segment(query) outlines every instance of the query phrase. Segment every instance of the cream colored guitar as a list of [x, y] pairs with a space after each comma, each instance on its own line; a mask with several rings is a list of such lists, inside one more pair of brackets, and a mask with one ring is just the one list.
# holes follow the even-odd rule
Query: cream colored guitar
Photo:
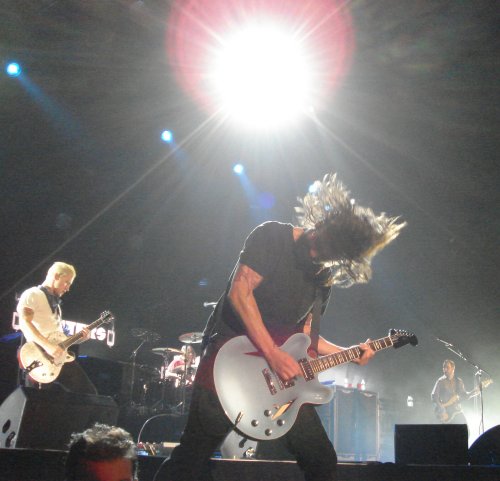
[[[61, 359], [56, 360], [42, 349], [40, 346], [33, 342], [29, 342], [23, 345], [18, 353], [19, 364], [28, 374], [34, 381], [41, 383], [50, 383], [57, 379], [64, 364], [68, 362], [72, 362], [75, 358], [73, 354], [66, 351], [69, 347], [82, 339], [84, 334], [80, 332], [68, 337], [63, 332], [55, 332], [48, 335], [48, 340], [52, 343], [57, 344], [64, 350], [64, 354]], [[113, 314], [109, 311], [104, 311], [97, 320], [87, 326], [89, 332], [98, 327], [114, 320]]]

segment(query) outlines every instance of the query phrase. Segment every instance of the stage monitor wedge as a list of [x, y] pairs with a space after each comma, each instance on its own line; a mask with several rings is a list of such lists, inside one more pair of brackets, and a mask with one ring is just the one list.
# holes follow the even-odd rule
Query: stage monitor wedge
[[33, 388], [19, 387], [10, 394], [0, 407], [0, 448], [22, 448], [66, 450], [72, 432], [80, 432], [90, 427], [97, 422], [111, 425], [115, 424], [118, 416], [118, 406], [111, 397], [67, 392], [57, 389], [40, 390]]
[[400, 424], [395, 426], [395, 463], [400, 464], [441, 465], [465, 465], [468, 461], [468, 434], [467, 425], [463, 424]]

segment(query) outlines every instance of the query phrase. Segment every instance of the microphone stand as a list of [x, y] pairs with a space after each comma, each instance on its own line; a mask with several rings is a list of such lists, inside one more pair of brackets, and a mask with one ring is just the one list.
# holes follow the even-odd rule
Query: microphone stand
[[455, 354], [460, 358], [470, 365], [475, 369], [474, 380], [475, 378], [475, 388], [479, 387], [479, 406], [480, 412], [479, 435], [484, 434], [484, 412], [483, 395], [482, 382], [481, 378], [484, 373], [490, 378], [492, 377], [488, 372], [479, 367], [479, 365], [466, 357], [457, 347], [450, 343], [438, 338], [435, 338], [444, 344], [446, 348]]

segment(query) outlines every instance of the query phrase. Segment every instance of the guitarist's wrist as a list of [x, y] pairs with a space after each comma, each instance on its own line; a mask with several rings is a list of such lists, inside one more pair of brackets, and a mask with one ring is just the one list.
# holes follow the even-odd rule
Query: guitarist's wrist
[[264, 348], [262, 348], [262, 352], [264, 356], [266, 358], [276, 352], [277, 349], [279, 349], [277, 345], [273, 342], [273, 343], [268, 346], [267, 346]]

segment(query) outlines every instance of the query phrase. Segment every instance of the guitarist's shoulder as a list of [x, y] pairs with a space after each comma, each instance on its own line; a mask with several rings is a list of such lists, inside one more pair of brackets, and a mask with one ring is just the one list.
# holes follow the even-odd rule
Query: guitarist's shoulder
[[44, 297], [45, 295], [41, 289], [37, 286], [33, 286], [23, 291], [19, 298], [18, 304], [22, 306], [29, 306], [34, 304], [40, 297]]

